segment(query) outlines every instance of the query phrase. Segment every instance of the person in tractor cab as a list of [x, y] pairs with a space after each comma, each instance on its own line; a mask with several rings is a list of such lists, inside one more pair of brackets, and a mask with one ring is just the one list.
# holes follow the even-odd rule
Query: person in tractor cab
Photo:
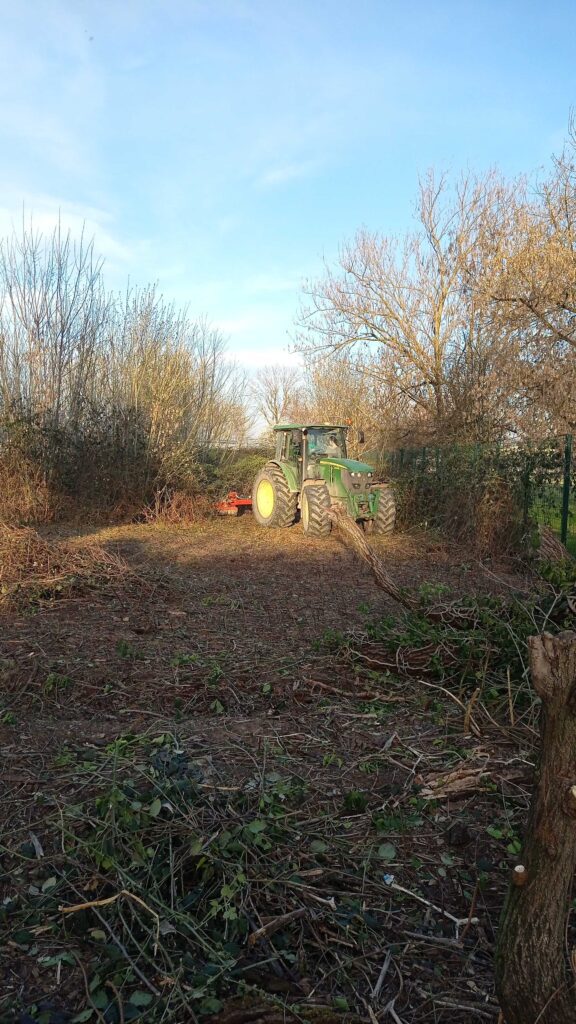
[[341, 454], [340, 447], [337, 436], [334, 434], [330, 434], [326, 440], [326, 454], [328, 457], [335, 458], [339, 457]]
[[334, 458], [340, 457], [342, 453], [337, 435], [333, 433], [327, 434], [325, 430], [310, 428], [307, 433], [308, 447], [309, 454], [318, 457], [324, 456]]

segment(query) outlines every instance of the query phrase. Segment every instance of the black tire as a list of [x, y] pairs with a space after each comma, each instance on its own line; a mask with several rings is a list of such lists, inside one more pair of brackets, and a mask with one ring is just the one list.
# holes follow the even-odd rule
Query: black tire
[[394, 495], [391, 486], [387, 484], [382, 484], [377, 487], [380, 493], [377, 513], [373, 521], [373, 532], [382, 535], [391, 534], [394, 530], [396, 515], [396, 505]]
[[[268, 463], [256, 476], [252, 491], [252, 508], [254, 516], [259, 524], [266, 527], [286, 528], [294, 523], [297, 511], [297, 493], [290, 491], [285, 477], [280, 468], [274, 463]], [[259, 487], [262, 494], [271, 495], [272, 502], [269, 514], [264, 514], [268, 511], [264, 501], [260, 501], [263, 508], [259, 508], [258, 501]]]
[[332, 526], [328, 513], [331, 503], [329, 493], [325, 483], [309, 484], [303, 488], [301, 500], [301, 515], [304, 532], [310, 536], [324, 537], [330, 534]]

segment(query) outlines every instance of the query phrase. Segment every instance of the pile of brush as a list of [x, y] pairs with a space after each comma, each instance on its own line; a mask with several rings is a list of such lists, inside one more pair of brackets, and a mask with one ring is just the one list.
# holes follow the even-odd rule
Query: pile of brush
[[89, 589], [116, 582], [120, 583], [134, 577], [132, 570], [123, 559], [99, 546], [91, 544], [80, 546], [58, 541], [54, 542], [43, 539], [33, 528], [15, 527], [0, 522], [0, 610], [18, 609], [41, 602], [55, 599], [83, 589]]

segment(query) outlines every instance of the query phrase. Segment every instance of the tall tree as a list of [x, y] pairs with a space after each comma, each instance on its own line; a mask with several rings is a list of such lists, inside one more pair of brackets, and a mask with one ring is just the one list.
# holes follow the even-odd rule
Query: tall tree
[[470, 288], [489, 310], [490, 323], [505, 326], [516, 356], [514, 375], [521, 403], [529, 403], [537, 424], [555, 432], [574, 429], [576, 424], [576, 127], [572, 119], [567, 142], [561, 155], [553, 160], [552, 167], [545, 179], [532, 189], [520, 179], [492, 207], [483, 220], [476, 257], [468, 262]]
[[257, 374], [253, 383], [252, 391], [258, 411], [269, 427], [295, 415], [298, 408], [302, 402], [303, 389], [302, 372], [298, 367], [276, 364], [264, 366]]
[[417, 230], [400, 240], [364, 230], [341, 249], [337, 269], [327, 268], [322, 280], [305, 284], [305, 301], [298, 320], [298, 342], [303, 351], [337, 353], [350, 349], [361, 355], [365, 370], [406, 399], [412, 408], [424, 414], [437, 437], [445, 436], [449, 428], [451, 413], [450, 372], [462, 360], [473, 345], [484, 352], [484, 359], [468, 366], [483, 374], [492, 337], [486, 328], [482, 296], [474, 295], [467, 281], [466, 268], [478, 249], [483, 219], [503, 187], [494, 173], [481, 178], [463, 177], [452, 190], [444, 176], [437, 180], [431, 172], [420, 184], [417, 208]]

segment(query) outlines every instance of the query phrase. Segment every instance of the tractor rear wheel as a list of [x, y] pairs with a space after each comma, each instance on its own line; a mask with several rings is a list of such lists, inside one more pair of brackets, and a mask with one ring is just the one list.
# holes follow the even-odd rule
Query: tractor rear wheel
[[255, 479], [252, 492], [253, 504], [253, 513], [257, 521], [261, 526], [282, 528], [291, 526], [296, 518], [297, 506], [297, 493], [291, 492], [280, 468], [275, 463], [268, 463], [257, 475]]
[[379, 534], [389, 534], [393, 532], [395, 523], [396, 513], [396, 507], [394, 495], [391, 487], [387, 484], [382, 484], [377, 487], [379, 494], [379, 501], [377, 511], [373, 521], [373, 532]]
[[308, 535], [322, 537], [327, 536], [331, 531], [332, 524], [328, 512], [331, 504], [328, 490], [325, 483], [309, 484], [303, 488], [301, 499], [301, 515], [304, 532]]

